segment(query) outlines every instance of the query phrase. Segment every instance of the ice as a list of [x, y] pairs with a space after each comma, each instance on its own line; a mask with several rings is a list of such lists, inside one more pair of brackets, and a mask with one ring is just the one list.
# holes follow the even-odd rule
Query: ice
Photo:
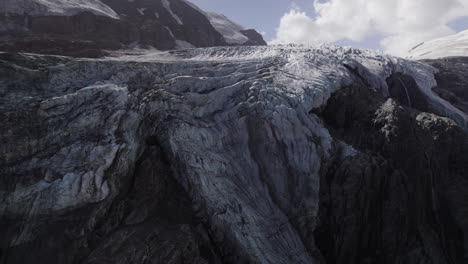
[[[273, 86], [264, 87], [265, 90], [272, 89], [288, 95], [295, 104], [300, 104], [309, 111], [324, 105], [330, 97], [333, 92], [353, 82], [353, 77], [348, 69], [350, 67], [356, 70], [372, 89], [388, 97], [388, 88], [385, 80], [394, 73], [402, 73], [411, 76], [416, 82], [424, 95], [432, 106], [439, 112], [457, 121], [460, 126], [468, 129], [468, 116], [435, 94], [432, 90], [437, 84], [434, 75], [437, 69], [425, 64], [388, 55], [372, 50], [363, 50], [355, 48], [332, 45], [309, 46], [301, 45], [278, 45], [280, 46], [256, 47], [232, 47], [193, 49], [182, 52], [159, 52], [159, 51], [121, 56], [115, 59], [127, 61], [154, 62], [195, 63], [207, 64], [214, 63], [232, 63], [234, 68], [239, 62], [244, 68], [254, 67], [258, 70], [265, 73], [255, 75], [254, 81], [258, 82], [273, 83]], [[190, 77], [195, 73], [185, 73]]]
[[417, 60], [428, 59], [434, 59], [447, 57], [464, 56], [468, 56], [468, 29], [457, 34], [445, 37], [422, 43], [415, 47], [410, 51], [409, 59]]
[[176, 49], [188, 49], [195, 48], [195, 46], [188, 42], [181, 40], [176, 40]]

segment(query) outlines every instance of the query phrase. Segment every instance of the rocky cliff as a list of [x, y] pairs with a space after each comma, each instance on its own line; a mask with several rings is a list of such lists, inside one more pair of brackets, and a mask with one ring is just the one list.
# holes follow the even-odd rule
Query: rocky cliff
[[186, 0], [82, 0], [78, 1], [60, 0], [4, 0], [0, 5], [0, 51], [6, 51], [15, 52], [19, 51], [80, 57], [101, 57], [107, 54], [107, 50], [125, 49], [138, 47], [165, 50], [199, 47], [227, 46], [236, 45], [267, 45], [261, 35], [254, 30], [247, 30], [223, 16], [218, 14], [205, 12]]
[[[445, 89], [447, 75], [430, 66], [369, 51], [333, 46], [314, 48], [303, 46], [279, 46], [275, 47], [229, 47], [118, 55], [102, 59], [82, 59], [28, 54], [0, 53], [0, 138], [1, 142], [0, 165], [0, 258], [2, 263], [387, 263], [468, 263], [468, 145], [466, 112], [440, 97], [433, 89]], [[450, 71], [462, 80], [464, 72]]]

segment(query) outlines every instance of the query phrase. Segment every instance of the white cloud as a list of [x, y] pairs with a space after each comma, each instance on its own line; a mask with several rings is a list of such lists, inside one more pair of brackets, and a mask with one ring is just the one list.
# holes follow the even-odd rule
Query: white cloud
[[397, 55], [404, 56], [410, 48], [423, 41], [455, 33], [447, 24], [455, 19], [468, 14], [468, 0], [329, 0], [325, 2], [314, 0], [312, 3], [317, 17], [310, 17], [298, 8], [294, 7], [281, 18], [279, 27], [277, 28], [276, 37], [270, 44], [293, 43], [302, 43], [307, 44], [328, 43], [346, 39], [359, 42], [374, 34], [378, 34], [382, 36], [381, 46], [384, 51]]

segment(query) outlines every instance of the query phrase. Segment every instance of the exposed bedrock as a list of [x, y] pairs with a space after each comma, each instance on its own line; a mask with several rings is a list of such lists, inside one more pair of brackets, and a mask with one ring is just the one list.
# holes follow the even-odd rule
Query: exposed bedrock
[[[466, 220], [468, 204], [467, 200], [468, 178], [466, 173], [468, 164], [468, 142], [466, 133], [451, 120], [403, 106], [393, 99], [385, 98], [362, 85], [357, 84], [343, 89], [332, 96], [322, 114], [324, 121], [329, 127], [332, 135], [354, 147], [355, 151], [353, 155], [341, 157], [337, 156], [331, 168], [322, 175], [320, 207], [320, 225], [316, 232], [319, 246], [328, 263], [464, 263], [468, 260], [466, 236], [468, 224]], [[406, 105], [406, 99], [404, 95], [401, 99]]]
[[0, 51], [14, 51], [82, 57], [101, 57], [108, 54], [107, 50], [113, 50], [136, 46], [145, 47], [152, 47], [162, 50], [176, 49], [176, 40], [190, 41], [193, 45], [198, 47], [219, 46], [226, 45], [220, 34], [213, 29], [206, 18], [197, 20], [191, 24], [182, 26], [167, 20], [155, 20], [153, 11], [152, 17], [136, 17], [125, 19], [118, 19], [94, 15], [88, 11], [71, 16], [9, 17], [2, 19], [0, 16], [0, 21], [9, 20], [18, 20], [26, 24], [26, 28], [19, 32], [0, 32], [0, 36], [5, 35], [0, 41]]
[[451, 103], [462, 111], [468, 114], [468, 85], [467, 87], [468, 79], [468, 58], [464, 57], [457, 57], [453, 58], [447, 58], [435, 60], [424, 60], [424, 63], [428, 63], [440, 71], [435, 75], [438, 85], [433, 89], [438, 95]]
[[[435, 86], [434, 69], [426, 65], [366, 51], [330, 46], [315, 48], [298, 46], [197, 49], [122, 56], [96, 60], [26, 54], [0, 53], [0, 170], [0, 263], [374, 263], [466, 263], [468, 224], [467, 135], [461, 125], [464, 116], [452, 110], [451, 105], [428, 91]], [[461, 119], [455, 121], [425, 111], [437, 113], [441, 108]]]

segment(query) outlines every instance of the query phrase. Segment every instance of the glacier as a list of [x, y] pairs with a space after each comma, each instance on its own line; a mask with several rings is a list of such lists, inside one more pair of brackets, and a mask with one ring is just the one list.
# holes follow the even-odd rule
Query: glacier
[[[232, 262], [279, 263], [320, 263], [322, 257], [313, 235], [319, 223], [321, 178], [339, 149], [341, 159], [361, 159], [364, 154], [353, 146], [336, 139], [318, 112], [327, 106], [333, 95], [360, 81], [376, 97], [389, 98], [388, 78], [398, 74], [411, 77], [434, 112], [454, 119], [461, 128], [467, 130], [467, 115], [433, 93], [436, 69], [428, 65], [383, 54], [376, 51], [329, 45], [317, 46], [286, 45], [265, 47], [224, 47], [167, 51], [121, 51], [101, 59], [73, 59], [68, 57], [27, 54], [0, 53], [0, 107], [6, 124], [0, 130], [0, 138], [4, 144], [1, 154], [2, 181], [10, 187], [0, 189], [0, 215], [23, 220], [19, 233], [4, 237], [11, 247], [20, 247], [38, 240], [48, 224], [35, 220], [48, 216], [60, 216], [90, 207], [74, 234], [82, 239], [92, 230], [99, 228], [108, 214], [120, 214], [118, 203], [128, 190], [128, 182], [139, 182], [133, 178], [141, 170], [155, 170], [150, 164], [161, 164], [162, 172], [168, 171], [187, 198], [197, 220], [210, 248], [219, 248], [219, 256]], [[133, 226], [143, 223], [143, 212], [150, 212], [152, 207], [146, 204], [120, 220]], [[452, 127], [458, 126], [447, 120], [421, 114], [417, 116], [420, 123], [435, 119]], [[400, 109], [389, 99], [379, 111], [381, 115]], [[120, 230], [111, 239], [124, 242], [119, 236], [130, 236], [137, 231]], [[150, 193], [155, 196], [165, 192], [157, 183]], [[99, 260], [99, 250], [90, 254], [89, 264]], [[144, 177], [163, 177], [164, 173], [157, 170]], [[152, 154], [162, 159], [146, 160]], [[190, 233], [185, 226], [177, 232]], [[97, 247], [106, 247], [106, 242]]]

